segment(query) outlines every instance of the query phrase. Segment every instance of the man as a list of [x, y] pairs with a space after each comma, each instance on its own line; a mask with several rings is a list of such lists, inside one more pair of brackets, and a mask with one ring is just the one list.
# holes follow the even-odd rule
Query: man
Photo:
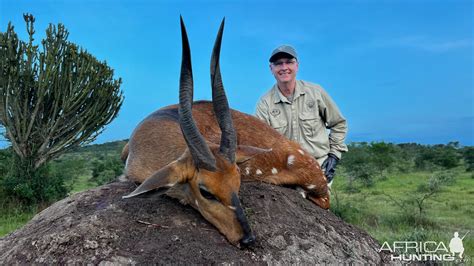
[[[270, 69], [277, 82], [258, 102], [256, 110], [256, 116], [264, 121], [288, 138], [301, 144], [304, 149], [314, 156], [321, 166], [328, 180], [328, 185], [331, 186], [337, 164], [341, 157], [342, 153], [347, 151], [347, 147], [344, 143], [347, 131], [347, 124], [345, 119], [334, 102], [324, 90], [318, 85], [295, 79], [299, 66], [297, 53], [295, 49], [288, 45], [283, 45], [276, 48], [272, 53], [270, 59]], [[327, 128], [330, 131], [328, 135]]]

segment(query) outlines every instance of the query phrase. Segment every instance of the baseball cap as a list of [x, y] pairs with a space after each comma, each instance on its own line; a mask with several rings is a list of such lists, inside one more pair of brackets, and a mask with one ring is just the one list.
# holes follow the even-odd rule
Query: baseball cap
[[273, 50], [273, 51], [269, 60], [270, 62], [274, 62], [283, 56], [284, 56], [283, 54], [289, 55], [294, 58], [297, 59], [297, 53], [295, 49], [292, 46], [288, 45], [282, 45]]

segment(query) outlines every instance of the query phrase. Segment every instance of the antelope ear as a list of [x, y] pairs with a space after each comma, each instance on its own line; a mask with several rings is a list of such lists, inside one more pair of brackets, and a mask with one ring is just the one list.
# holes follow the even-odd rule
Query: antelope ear
[[265, 153], [272, 151], [272, 149], [265, 149], [252, 146], [240, 145], [237, 146], [236, 157], [236, 163], [239, 164], [243, 163], [251, 159], [255, 156], [260, 154]]
[[179, 168], [177, 161], [175, 161], [162, 168], [149, 177], [139, 186], [130, 194], [122, 197], [124, 199], [134, 197], [141, 194], [160, 188], [169, 188], [181, 181], [182, 173]]

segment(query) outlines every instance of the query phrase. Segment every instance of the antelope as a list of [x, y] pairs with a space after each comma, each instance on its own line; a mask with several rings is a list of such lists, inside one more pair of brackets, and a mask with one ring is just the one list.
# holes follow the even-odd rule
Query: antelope
[[241, 181], [258, 180], [278, 185], [288, 185], [298, 187], [302, 196], [324, 209], [329, 209], [329, 198], [327, 181], [317, 161], [296, 142], [291, 141], [257, 118], [229, 108], [220, 72], [219, 58], [225, 19], [221, 23], [211, 56], [211, 75], [212, 101], [193, 101], [193, 83], [190, 48], [184, 23], [181, 16], [182, 57], [179, 92], [179, 104], [164, 107], [154, 112], [144, 119], [136, 128], [122, 151], [122, 158], [126, 164], [124, 173], [128, 179], [141, 184], [131, 193], [123, 198], [129, 198], [157, 189], [163, 189], [169, 195], [194, 208], [223, 234], [232, 245], [250, 245], [255, 243], [255, 236], [250, 227], [238, 197]]

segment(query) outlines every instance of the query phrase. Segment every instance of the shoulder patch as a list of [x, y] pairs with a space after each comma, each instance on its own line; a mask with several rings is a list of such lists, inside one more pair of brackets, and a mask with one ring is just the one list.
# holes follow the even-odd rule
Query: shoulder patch
[[310, 100], [306, 103], [309, 108], [313, 108], [315, 105], [315, 101], [314, 100]]

